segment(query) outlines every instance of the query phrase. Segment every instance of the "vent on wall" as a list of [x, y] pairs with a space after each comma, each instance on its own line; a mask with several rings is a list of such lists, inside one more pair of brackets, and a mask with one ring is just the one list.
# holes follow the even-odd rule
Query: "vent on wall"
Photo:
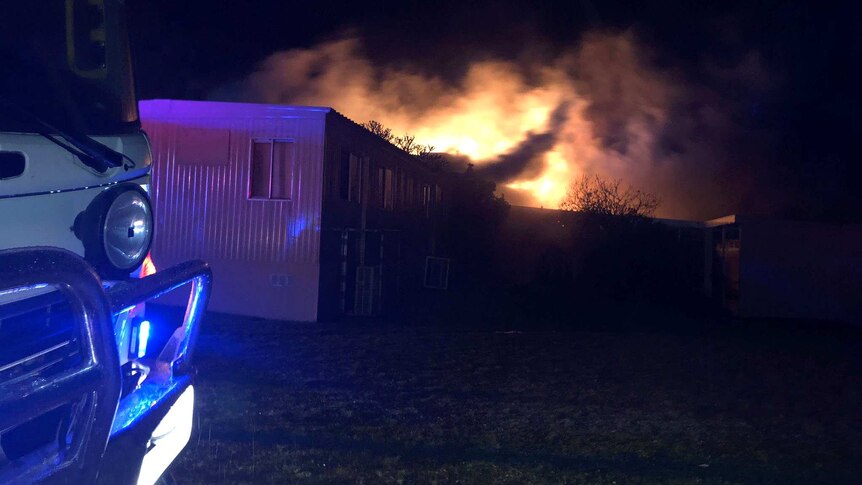
[[279, 287], [283, 287], [288, 286], [289, 278], [287, 274], [271, 274], [270, 278], [270, 282], [271, 286]]
[[0, 151], [0, 180], [17, 177], [23, 174], [26, 167], [26, 163], [24, 154], [20, 152]]

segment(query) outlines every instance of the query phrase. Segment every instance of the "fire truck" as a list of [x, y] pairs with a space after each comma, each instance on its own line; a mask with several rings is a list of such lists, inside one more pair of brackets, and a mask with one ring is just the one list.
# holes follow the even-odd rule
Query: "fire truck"
[[[186, 444], [191, 434], [194, 396], [192, 359], [198, 330], [210, 291], [211, 270], [198, 260], [156, 270], [148, 256], [155, 228], [149, 194], [151, 155], [148, 139], [139, 126], [123, 0], [3, 0], [0, 4], [0, 483], [156, 483]], [[185, 317], [150, 319], [143, 304], [169, 291], [189, 291]]]

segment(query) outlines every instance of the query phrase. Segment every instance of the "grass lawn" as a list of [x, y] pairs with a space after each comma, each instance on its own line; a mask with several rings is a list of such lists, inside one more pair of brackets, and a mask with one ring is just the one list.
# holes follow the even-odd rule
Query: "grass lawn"
[[587, 331], [475, 331], [360, 322], [335, 324], [291, 324], [212, 314], [204, 323], [197, 354], [196, 425], [190, 442], [170, 471], [179, 483], [640, 483], [848, 483], [862, 479], [862, 403], [860, 335], [853, 331], [783, 331], [780, 325], [752, 327], [742, 323], [689, 332]]

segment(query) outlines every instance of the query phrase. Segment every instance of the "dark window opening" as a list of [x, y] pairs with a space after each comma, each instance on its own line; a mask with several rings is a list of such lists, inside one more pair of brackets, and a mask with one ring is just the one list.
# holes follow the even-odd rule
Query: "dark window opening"
[[448, 281], [450, 260], [448, 258], [430, 257], [426, 257], [426, 262], [424, 280], [424, 286], [427, 288], [444, 290], [448, 288]]
[[406, 193], [405, 197], [408, 206], [414, 206], [415, 204], [414, 178], [410, 175], [407, 179]]
[[362, 190], [362, 159], [351, 153], [349, 156], [349, 168], [348, 191], [348, 200], [352, 202], [361, 202]]
[[430, 217], [431, 213], [431, 189], [430, 185], [424, 184], [422, 187], [422, 206], [425, 212], [425, 217]]
[[271, 164], [272, 145], [268, 142], [253, 142], [251, 172], [250, 197], [255, 198], [269, 198], [270, 194]]
[[338, 192], [341, 199], [345, 200], [349, 200], [350, 192], [350, 153], [346, 150], [342, 150], [340, 154], [338, 177], [339, 183], [339, 188]]
[[406, 204], [406, 175], [403, 170], [399, 170], [398, 174], [398, 186], [396, 196], [396, 205], [400, 211]]
[[387, 210], [392, 210], [394, 207], [394, 180], [393, 171], [387, 168], [379, 167], [376, 172], [377, 176], [376, 183], [376, 190], [375, 194], [377, 207]]
[[280, 200], [290, 200], [292, 196], [294, 163], [294, 142], [288, 141], [270, 140], [272, 141], [252, 141], [252, 150], [249, 192], [249, 197], [254, 198]]
[[389, 210], [393, 210], [394, 206], [394, 182], [393, 171], [390, 169], [385, 169], [384, 175], [385, 177], [383, 188], [384, 189], [383, 200], [383, 205], [384, 209]]

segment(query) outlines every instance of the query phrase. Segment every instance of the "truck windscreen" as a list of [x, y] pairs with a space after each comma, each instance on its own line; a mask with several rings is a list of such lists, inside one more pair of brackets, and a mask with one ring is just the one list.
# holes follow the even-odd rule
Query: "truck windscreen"
[[[139, 125], [133, 86], [127, 34], [120, 0], [2, 0], [0, 19], [0, 98], [59, 128], [92, 135], [102, 135], [126, 133], [138, 129]], [[41, 129], [28, 123], [27, 119], [20, 116], [7, 116], [0, 108], [0, 132], [35, 132]]]

